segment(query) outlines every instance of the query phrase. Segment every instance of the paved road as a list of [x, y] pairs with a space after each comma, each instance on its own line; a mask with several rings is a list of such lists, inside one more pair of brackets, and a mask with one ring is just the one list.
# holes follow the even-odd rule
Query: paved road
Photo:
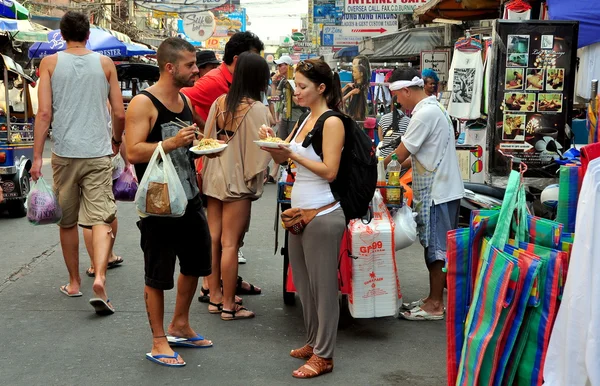
[[[263, 198], [254, 204], [251, 228], [243, 250], [249, 263], [240, 267], [240, 275], [263, 287], [263, 296], [245, 296], [244, 303], [258, 314], [255, 319], [223, 323], [218, 316], [208, 314], [205, 305], [193, 302], [191, 321], [196, 330], [215, 342], [214, 348], [202, 350], [180, 349], [188, 365], [180, 369], [172, 369], [152, 364], [143, 355], [150, 350], [150, 336], [143, 299], [143, 263], [133, 203], [118, 203], [120, 227], [115, 250], [126, 259], [123, 266], [108, 272], [108, 291], [117, 313], [109, 317], [97, 317], [89, 305], [92, 280], [83, 274], [89, 260], [81, 242], [81, 267], [84, 297], [68, 299], [58, 291], [59, 286], [66, 283], [67, 276], [58, 239], [58, 229], [53, 226], [32, 226], [24, 219], [11, 219], [0, 216], [0, 347], [0, 385], [114, 385], [220, 384], [229, 385], [287, 385], [309, 382], [316, 385], [403, 385], [422, 386], [445, 384], [445, 322], [409, 322], [392, 318], [368, 319], [343, 318], [340, 323], [334, 373], [311, 381], [302, 381], [291, 378], [291, 372], [303, 363], [288, 356], [289, 350], [303, 344], [304, 332], [300, 305], [289, 307], [282, 304], [282, 260], [279, 254], [273, 255], [273, 221], [275, 213], [275, 185], [268, 185]], [[427, 277], [422, 260], [422, 248], [417, 244], [397, 254], [404, 299], [413, 300], [426, 293]], [[175, 291], [168, 291], [166, 298], [167, 322], [172, 313]], [[49, 180], [51, 173], [46, 165], [43, 170]], [[47, 145], [45, 157], [51, 156]]]

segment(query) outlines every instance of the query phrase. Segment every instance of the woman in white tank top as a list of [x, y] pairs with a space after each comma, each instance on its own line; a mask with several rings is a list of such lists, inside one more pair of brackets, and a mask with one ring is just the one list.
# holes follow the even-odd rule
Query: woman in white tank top
[[[293, 132], [286, 140], [292, 144], [288, 147], [281, 146], [277, 149], [263, 149], [270, 152], [275, 162], [280, 164], [290, 159], [298, 166], [291, 199], [292, 207], [304, 209], [314, 209], [333, 204], [330, 208], [319, 213], [298, 236], [289, 234], [289, 254], [295, 286], [302, 303], [307, 337], [306, 344], [302, 347], [291, 351], [291, 356], [309, 361], [291, 374], [298, 378], [309, 378], [333, 371], [333, 358], [339, 315], [338, 292], [338, 259], [341, 239], [346, 225], [343, 210], [336, 201], [329, 184], [337, 178], [345, 136], [343, 123], [340, 118], [334, 116], [326, 119], [323, 126], [322, 154], [317, 154], [312, 145], [303, 146], [303, 142], [321, 115], [330, 110], [339, 111], [342, 100], [339, 78], [323, 60], [313, 59], [298, 63], [295, 76], [295, 95], [300, 106], [310, 108], [311, 114], [302, 122], [298, 122]], [[259, 137], [276, 136], [272, 129], [262, 126]]]

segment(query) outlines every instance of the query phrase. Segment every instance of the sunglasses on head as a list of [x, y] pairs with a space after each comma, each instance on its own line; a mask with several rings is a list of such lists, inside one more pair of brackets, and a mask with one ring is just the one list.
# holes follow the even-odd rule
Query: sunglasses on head
[[303, 68], [303, 70], [308, 71], [312, 70], [314, 67], [314, 65], [312, 63], [303, 61], [299, 61], [297, 65], [297, 68]]

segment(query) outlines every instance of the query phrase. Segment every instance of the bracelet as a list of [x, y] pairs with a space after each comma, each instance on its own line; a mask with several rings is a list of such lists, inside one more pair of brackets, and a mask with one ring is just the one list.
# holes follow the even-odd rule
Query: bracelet
[[112, 143], [116, 146], [120, 146], [122, 143], [122, 141], [117, 141], [113, 138], [115, 137], [111, 137], [111, 139]]

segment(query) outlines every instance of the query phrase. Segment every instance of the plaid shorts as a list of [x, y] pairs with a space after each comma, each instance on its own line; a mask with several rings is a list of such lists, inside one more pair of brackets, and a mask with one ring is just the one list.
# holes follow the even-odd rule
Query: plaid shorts
[[447, 232], [457, 228], [458, 224], [460, 209], [460, 199], [436, 205], [432, 205], [430, 209], [430, 227], [429, 246], [424, 251], [425, 260], [427, 265], [429, 265], [436, 261], [445, 261], [446, 257], [446, 242]]

